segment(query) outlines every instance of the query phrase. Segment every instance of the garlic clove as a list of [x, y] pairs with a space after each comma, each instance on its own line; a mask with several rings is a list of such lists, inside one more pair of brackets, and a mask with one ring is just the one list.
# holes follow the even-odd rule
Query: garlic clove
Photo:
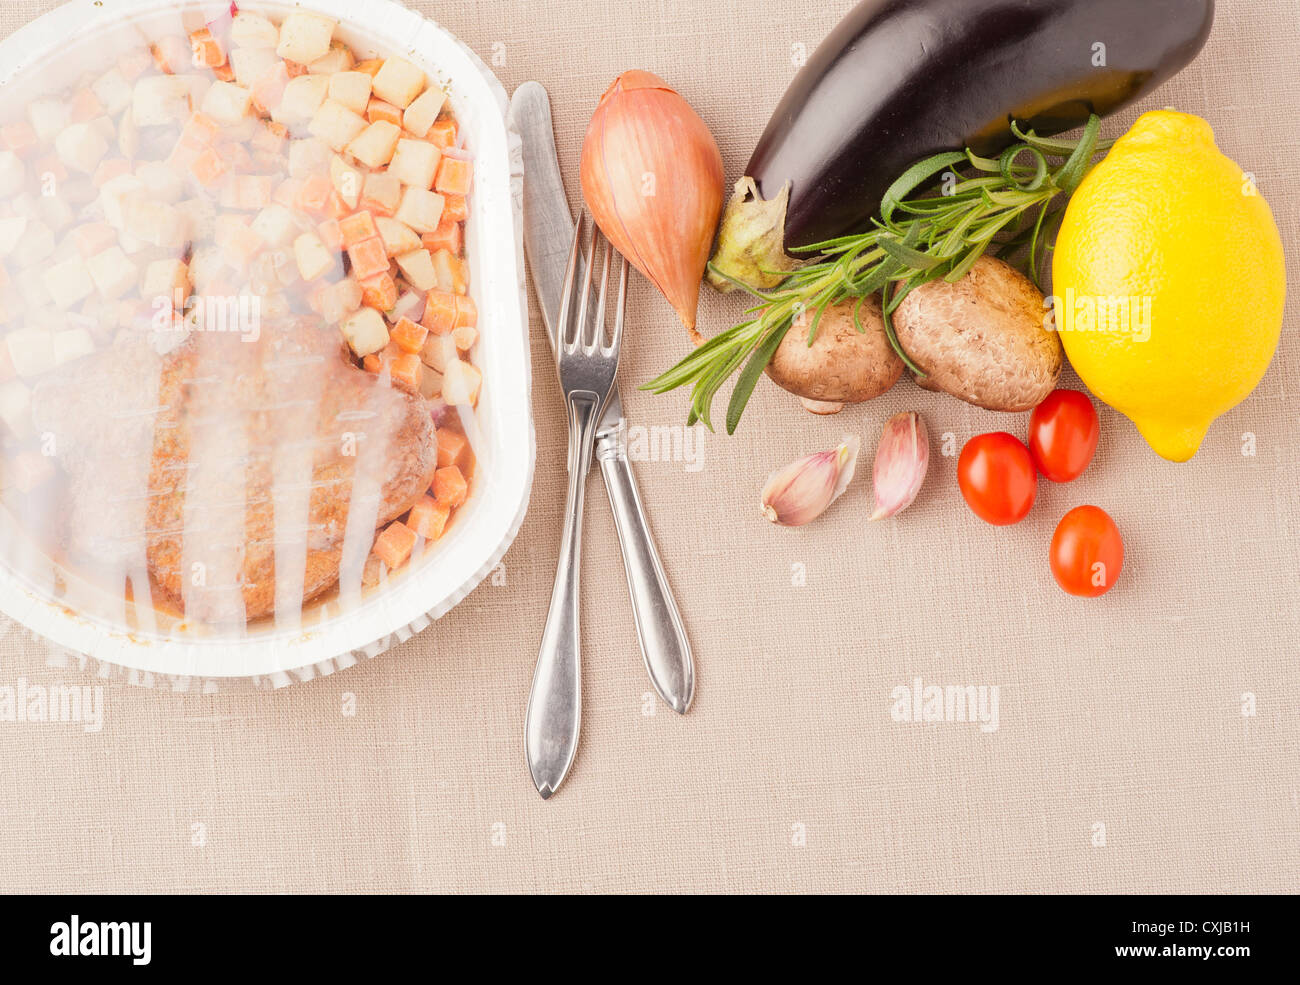
[[801, 526], [817, 518], [846, 490], [854, 474], [861, 441], [857, 437], [845, 436], [841, 444], [833, 449], [807, 456], [772, 474], [765, 485], [761, 497], [762, 513], [770, 522], [785, 526]]
[[874, 521], [892, 516], [907, 508], [914, 500], [923, 483], [928, 469], [929, 453], [928, 433], [924, 422], [917, 412], [905, 412], [894, 415], [886, 422], [874, 461], [873, 478], [876, 507], [870, 519]]

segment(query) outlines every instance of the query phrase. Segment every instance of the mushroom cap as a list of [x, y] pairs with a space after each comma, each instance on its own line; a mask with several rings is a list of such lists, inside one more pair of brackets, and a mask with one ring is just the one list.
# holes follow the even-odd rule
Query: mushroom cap
[[[891, 347], [885, 332], [879, 296], [874, 295], [860, 300], [847, 300], [826, 307], [818, 324], [816, 336], [811, 346], [807, 344], [809, 325], [815, 313], [806, 311], [796, 318], [765, 370], [780, 387], [806, 400], [830, 403], [856, 403], [872, 399], [889, 390], [902, 374], [905, 365]], [[859, 333], [854, 320], [854, 305], [863, 330]]]

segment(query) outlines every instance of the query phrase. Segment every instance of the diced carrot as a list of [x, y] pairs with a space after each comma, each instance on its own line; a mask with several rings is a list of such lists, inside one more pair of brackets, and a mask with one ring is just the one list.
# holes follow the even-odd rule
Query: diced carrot
[[453, 147], [457, 140], [457, 125], [453, 118], [445, 116], [436, 120], [427, 135], [425, 139], [442, 149]]
[[213, 36], [210, 30], [206, 27], [195, 31], [190, 34], [192, 62], [195, 67], [215, 68], [226, 63], [226, 55], [220, 44]]
[[469, 266], [464, 258], [451, 257], [451, 270], [453, 278], [453, 292], [460, 295], [467, 295], [469, 290]]
[[83, 88], [74, 95], [69, 106], [71, 120], [78, 123], [90, 121], [103, 113], [104, 107], [91, 89]]
[[221, 128], [217, 121], [201, 112], [193, 112], [182, 128], [178, 142], [184, 146], [203, 149], [212, 146], [219, 135]]
[[442, 536], [451, 512], [450, 507], [439, 503], [429, 496], [425, 496], [412, 507], [407, 522], [412, 530], [427, 541], [436, 541]]
[[306, 65], [288, 60], [284, 62], [288, 76], [291, 78], [297, 77], [307, 73], [308, 69]]
[[447, 292], [432, 290], [427, 293], [425, 311], [420, 323], [433, 334], [442, 335], [450, 334], [456, 326], [456, 296]]
[[383, 59], [369, 59], [358, 62], [351, 70], [365, 73], [373, 77], [383, 65]]
[[406, 317], [402, 316], [390, 332], [390, 339], [405, 351], [411, 353], [420, 353], [428, 334], [428, 329]]
[[455, 317], [454, 328], [469, 327], [475, 327], [477, 323], [477, 310], [475, 302], [468, 296], [456, 295], [455, 300]]
[[473, 173], [473, 162], [444, 154], [440, 161], [435, 180], [435, 190], [444, 195], [452, 194], [464, 196], [468, 194], [471, 185]]
[[414, 391], [419, 391], [424, 366], [417, 354], [403, 353], [392, 360], [389, 366], [391, 380], [401, 384]]
[[382, 273], [359, 280], [363, 294], [363, 304], [383, 312], [389, 311], [396, 304], [397, 296], [397, 288], [393, 276], [386, 270]]
[[432, 489], [435, 500], [452, 508], [456, 508], [464, 503], [467, 495], [467, 484], [458, 466], [447, 466], [436, 470], [434, 477]]
[[452, 333], [453, 341], [457, 349], [462, 352], [466, 352], [470, 350], [478, 339], [478, 333], [476, 328], [471, 326], [459, 326]]
[[246, 172], [250, 170], [252, 165], [252, 158], [247, 148], [242, 142], [226, 140], [216, 145], [216, 150], [231, 172]]
[[391, 569], [395, 569], [406, 563], [410, 556], [417, 539], [416, 533], [400, 521], [394, 521], [380, 533], [375, 542], [373, 552]]
[[80, 255], [84, 258], [88, 258], [97, 254], [117, 243], [117, 235], [113, 227], [103, 222], [93, 222], [81, 225], [72, 230], [71, 237], [72, 242]]
[[439, 467], [459, 466], [462, 462], [464, 453], [468, 446], [468, 441], [463, 433], [447, 428], [439, 428], [436, 432], [438, 446], [437, 463]]
[[444, 207], [440, 221], [465, 221], [468, 217], [468, 210], [467, 197], [460, 195], [449, 195], [444, 197]]
[[455, 256], [459, 256], [462, 244], [462, 227], [459, 222], [443, 218], [435, 231], [423, 234], [422, 239], [422, 246], [431, 252], [445, 249]]
[[383, 241], [377, 236], [347, 246], [347, 252], [355, 275], [360, 281], [388, 271], [389, 262]]
[[223, 199], [223, 205], [233, 208], [246, 210], [263, 209], [273, 201], [273, 177], [269, 175], [239, 175], [229, 188], [230, 199], [228, 204]]
[[327, 206], [327, 213], [330, 217], [341, 220], [351, 214], [353, 210], [342, 198], [336, 190], [332, 195]]
[[372, 353], [362, 357], [362, 365], [363, 369], [370, 373], [379, 374], [382, 368], [382, 360], [378, 354]]
[[128, 82], [132, 82], [139, 78], [148, 68], [152, 60], [150, 51], [142, 48], [137, 48], [126, 53], [118, 60], [117, 67]]
[[362, 211], [340, 220], [340, 228], [343, 238], [344, 245], [350, 247], [363, 241], [377, 236], [378, 232], [371, 213], [367, 211]]
[[328, 202], [333, 187], [329, 178], [323, 175], [310, 175], [303, 183], [298, 192], [297, 199], [298, 207], [308, 212], [323, 213]]
[[190, 166], [190, 171], [199, 182], [205, 186], [213, 184], [225, 174], [227, 169], [224, 163], [213, 149], [208, 149], [197, 157]]
[[30, 123], [25, 120], [6, 125], [0, 129], [0, 137], [6, 149], [20, 155], [37, 144], [38, 138], [35, 130]]
[[233, 82], [235, 77], [233, 68], [227, 63], [211, 68], [212, 72], [217, 81], [228, 82]]
[[330, 249], [341, 251], [344, 246], [339, 220], [330, 218], [318, 224], [317, 231], [323, 244]]
[[367, 104], [366, 113], [367, 121], [371, 123], [383, 121], [392, 123], [397, 126], [402, 126], [402, 120], [403, 112], [400, 108], [380, 99], [372, 97]]
[[[263, 246], [263, 240], [247, 223], [244, 217], [229, 215], [218, 216], [215, 235], [216, 241], [230, 263], [238, 267], [245, 267]], [[214, 288], [211, 293], [216, 293]]]
[[92, 180], [95, 187], [101, 187], [106, 183], [116, 177], [131, 172], [130, 163], [124, 158], [110, 158], [105, 160], [97, 167]]

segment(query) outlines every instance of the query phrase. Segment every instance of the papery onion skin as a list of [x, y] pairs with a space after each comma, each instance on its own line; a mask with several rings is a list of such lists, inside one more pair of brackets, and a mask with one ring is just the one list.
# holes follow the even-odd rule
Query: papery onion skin
[[583, 194], [597, 224], [619, 252], [664, 294], [697, 344], [701, 339], [695, 328], [699, 290], [722, 208], [724, 181], [721, 153], [708, 127], [683, 98], [656, 75], [639, 69], [622, 73], [602, 96], [585, 135], [580, 170]]

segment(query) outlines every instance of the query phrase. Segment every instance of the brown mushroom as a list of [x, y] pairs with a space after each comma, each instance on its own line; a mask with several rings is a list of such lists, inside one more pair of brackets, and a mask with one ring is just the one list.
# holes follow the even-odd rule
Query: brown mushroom
[[805, 312], [796, 319], [775, 352], [765, 371], [780, 387], [804, 399], [818, 404], [858, 403], [878, 396], [890, 389], [903, 373], [903, 363], [891, 347], [885, 333], [879, 297], [863, 298], [857, 314], [863, 330], [859, 333], [854, 320], [854, 299], [827, 306], [821, 317], [812, 346], [806, 343], [813, 312]]
[[1063, 349], [1057, 333], [1049, 327], [1049, 313], [1042, 294], [1026, 276], [1000, 260], [982, 256], [965, 277], [953, 284], [938, 279], [912, 289], [893, 314], [893, 327], [904, 353], [928, 375], [916, 381], [924, 388], [947, 393], [969, 403], [991, 410], [1014, 412], [1034, 408], [1055, 388], [1063, 368]]

